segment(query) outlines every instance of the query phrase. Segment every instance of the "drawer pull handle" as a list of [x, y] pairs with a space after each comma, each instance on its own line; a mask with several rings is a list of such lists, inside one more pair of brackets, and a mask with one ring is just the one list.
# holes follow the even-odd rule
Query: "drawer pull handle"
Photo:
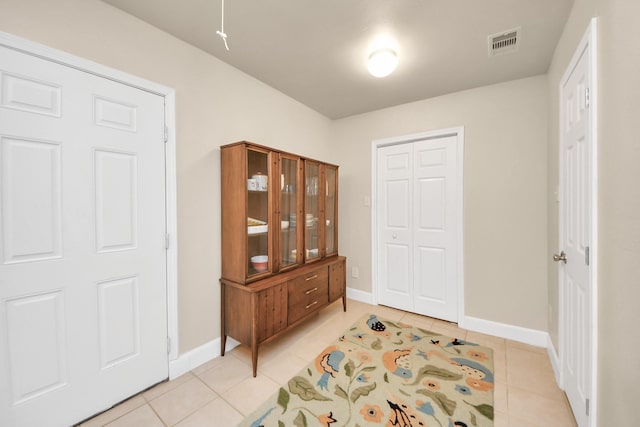
[[318, 274], [315, 274], [315, 275], [305, 278], [306, 281], [312, 280], [318, 277]]
[[318, 289], [319, 288], [315, 287], [311, 289], [310, 289], [305, 292], [305, 295], [308, 295], [318, 290]]
[[319, 301], [315, 301], [311, 303], [306, 306], [305, 309], [308, 309], [313, 306], [319, 303], [317, 302]]

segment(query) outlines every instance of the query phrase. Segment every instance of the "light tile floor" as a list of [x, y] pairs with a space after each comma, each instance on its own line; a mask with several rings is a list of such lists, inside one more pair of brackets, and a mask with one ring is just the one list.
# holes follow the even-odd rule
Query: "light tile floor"
[[179, 378], [158, 385], [83, 423], [82, 427], [106, 426], [111, 427], [201, 427], [208, 426], [233, 427], [257, 407], [353, 323], [366, 313], [373, 313], [390, 320], [403, 322], [493, 348], [495, 367], [495, 427], [516, 426], [572, 427], [576, 425], [564, 393], [557, 387], [546, 350], [516, 342], [461, 329], [454, 324], [382, 306], [372, 306], [349, 299], [347, 313], [343, 312], [341, 303], [337, 302], [322, 310], [318, 315], [273, 341], [260, 347], [257, 378], [251, 378], [250, 348], [239, 346], [228, 352], [226, 356], [213, 359]]

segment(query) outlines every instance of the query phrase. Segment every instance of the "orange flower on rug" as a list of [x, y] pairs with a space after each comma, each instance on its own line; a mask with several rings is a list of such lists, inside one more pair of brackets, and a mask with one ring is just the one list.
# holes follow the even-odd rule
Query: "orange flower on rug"
[[367, 315], [358, 321], [335, 342], [324, 350], [304, 369], [241, 423], [238, 427], [309, 427], [376, 426], [399, 427], [437, 426], [442, 427], [493, 427], [493, 393], [494, 383], [492, 350], [454, 337], [450, 338], [427, 330]]

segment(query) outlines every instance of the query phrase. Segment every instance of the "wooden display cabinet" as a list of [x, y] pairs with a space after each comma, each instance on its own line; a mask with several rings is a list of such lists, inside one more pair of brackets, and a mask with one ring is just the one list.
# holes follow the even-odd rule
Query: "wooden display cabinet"
[[346, 259], [338, 255], [338, 166], [243, 141], [221, 147], [222, 241], [222, 276], [220, 280], [222, 288], [222, 356], [225, 351], [226, 336], [230, 336], [252, 348], [253, 375], [256, 376], [258, 346], [317, 313], [319, 309], [340, 298], [346, 312]]

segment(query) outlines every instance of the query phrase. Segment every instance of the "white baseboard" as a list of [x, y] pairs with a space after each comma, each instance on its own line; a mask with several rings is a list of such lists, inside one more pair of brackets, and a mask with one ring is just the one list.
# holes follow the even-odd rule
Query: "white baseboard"
[[459, 324], [460, 327], [469, 330], [495, 336], [525, 343], [534, 346], [546, 348], [548, 344], [548, 333], [543, 331], [531, 329], [467, 316], [465, 316]]
[[560, 388], [563, 389], [563, 383], [562, 372], [560, 366], [560, 361], [554, 345], [551, 339], [550, 335], [548, 335], [547, 351], [549, 359], [553, 369], [556, 381]]
[[347, 298], [355, 300], [361, 302], [373, 305], [373, 294], [370, 292], [362, 291], [357, 289], [346, 287], [347, 294]]
[[[219, 337], [183, 354], [180, 354], [176, 359], [169, 361], [169, 380], [176, 378], [205, 363], [221, 355], [221, 338]], [[226, 351], [229, 351], [238, 345], [239, 345], [239, 342], [227, 336]]]

